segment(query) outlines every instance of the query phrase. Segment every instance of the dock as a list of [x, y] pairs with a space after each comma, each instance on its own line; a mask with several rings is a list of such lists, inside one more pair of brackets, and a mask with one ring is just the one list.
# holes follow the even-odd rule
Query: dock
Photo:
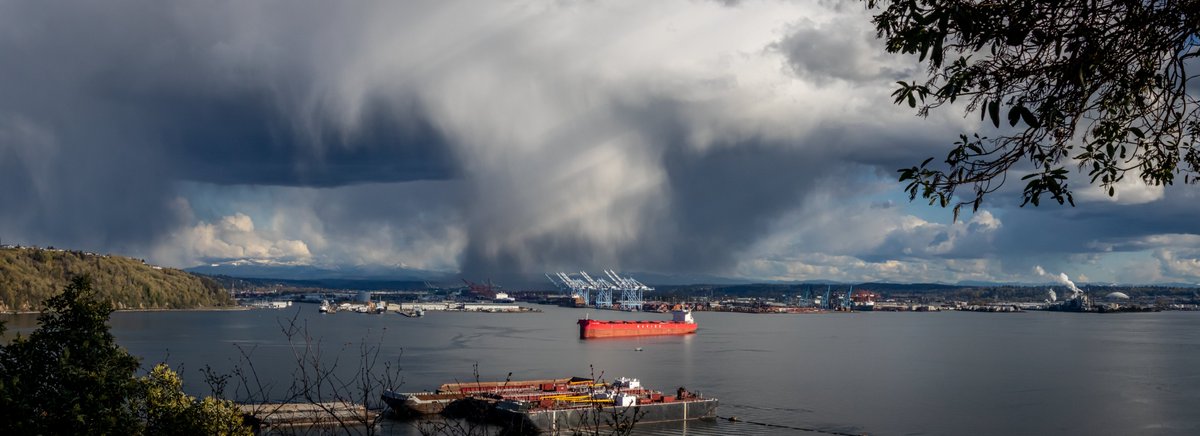
[[371, 410], [360, 404], [337, 402], [323, 402], [321, 403], [271, 403], [239, 404], [238, 406], [245, 420], [254, 430], [256, 434], [272, 428], [302, 427], [316, 427], [359, 426], [374, 425], [381, 411]]

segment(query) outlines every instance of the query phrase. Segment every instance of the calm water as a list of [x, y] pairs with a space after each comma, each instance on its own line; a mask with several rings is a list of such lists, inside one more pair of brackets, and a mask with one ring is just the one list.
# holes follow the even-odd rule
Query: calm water
[[[280, 330], [280, 322], [295, 314], [327, 353], [342, 352], [350, 365], [357, 361], [357, 345], [364, 340], [382, 343], [384, 356], [400, 356], [406, 390], [426, 390], [450, 380], [471, 380], [476, 362], [484, 380], [546, 378], [589, 374], [589, 364], [608, 379], [629, 375], [663, 391], [682, 386], [722, 399], [719, 416], [820, 431], [889, 435], [1140, 434], [1200, 434], [1200, 313], [1175, 312], [1143, 314], [979, 313], [883, 313], [772, 315], [697, 313], [700, 331], [690, 336], [580, 341], [574, 321], [586, 313], [597, 319], [656, 319], [664, 316], [541, 306], [545, 313], [523, 314], [430, 313], [425, 318], [345, 313], [320, 315], [315, 305], [302, 304], [287, 310], [119, 313], [112, 316], [113, 331], [121, 344], [148, 363], [165, 360], [183, 370], [195, 393], [201, 393], [199, 369], [205, 364], [228, 370], [238, 358], [236, 343], [253, 350], [254, 362], [265, 377], [282, 384], [291, 380], [290, 348]], [[659, 433], [718, 434], [775, 434], [801, 431], [720, 421], [654, 430]], [[26, 330], [34, 325], [32, 316], [8, 317], [11, 329]]]

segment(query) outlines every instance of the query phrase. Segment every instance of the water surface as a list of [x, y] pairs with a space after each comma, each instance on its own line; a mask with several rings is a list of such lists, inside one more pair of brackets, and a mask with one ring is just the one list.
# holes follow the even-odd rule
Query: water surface
[[[700, 328], [696, 335], [581, 341], [574, 321], [584, 315], [600, 319], [661, 319], [666, 315], [542, 307], [544, 314], [430, 313], [425, 318], [347, 313], [320, 315], [315, 305], [301, 304], [286, 310], [194, 312], [126, 312], [114, 314], [111, 322], [116, 339], [147, 364], [163, 360], [182, 367], [190, 389], [205, 394], [198, 370], [206, 364], [226, 371], [239, 361], [240, 349], [249, 351], [262, 378], [279, 387], [290, 382], [294, 362], [281, 326], [294, 316], [328, 356], [341, 355], [346, 366], [356, 364], [361, 343], [379, 344], [384, 358], [399, 358], [407, 390], [426, 390], [451, 380], [471, 381], [476, 363], [483, 380], [542, 378], [587, 375], [592, 369], [610, 379], [622, 376], [638, 377], [651, 387], [671, 391], [680, 386], [722, 399], [718, 414], [777, 427], [723, 421], [650, 429], [650, 433], [729, 434], [799, 433], [786, 427], [835, 432], [889, 435], [1136, 434], [1200, 434], [1200, 313], [1073, 314], [1033, 312], [1016, 314], [966, 313], [874, 313], [774, 315], [696, 313]], [[34, 324], [31, 316], [8, 317], [11, 328], [27, 331]]]

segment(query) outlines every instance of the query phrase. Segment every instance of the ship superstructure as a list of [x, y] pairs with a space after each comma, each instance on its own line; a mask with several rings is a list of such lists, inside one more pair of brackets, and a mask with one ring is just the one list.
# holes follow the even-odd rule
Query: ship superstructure
[[880, 296], [873, 292], [865, 290], [857, 290], [859, 291], [854, 291], [850, 298], [852, 303], [851, 308], [857, 311], [870, 311], [874, 310], [876, 300]]

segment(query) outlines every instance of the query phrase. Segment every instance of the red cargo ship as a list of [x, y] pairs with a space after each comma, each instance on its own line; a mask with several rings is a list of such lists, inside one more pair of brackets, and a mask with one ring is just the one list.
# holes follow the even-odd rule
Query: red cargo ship
[[663, 335], [674, 335], [695, 333], [697, 326], [689, 310], [678, 309], [671, 312], [675, 318], [671, 321], [607, 321], [584, 319], [578, 321], [581, 339], [617, 337]]

